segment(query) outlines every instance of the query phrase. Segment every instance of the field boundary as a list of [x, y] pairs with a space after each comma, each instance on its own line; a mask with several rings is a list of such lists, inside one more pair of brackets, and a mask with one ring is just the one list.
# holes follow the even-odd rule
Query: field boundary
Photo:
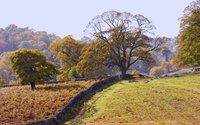
[[28, 125], [61, 125], [68, 121], [72, 120], [73, 119], [79, 114], [81, 110], [84, 105], [84, 103], [88, 101], [93, 95], [100, 91], [101, 91], [106, 88], [112, 85], [120, 80], [121, 79], [117, 76], [115, 77], [111, 77], [98, 82], [94, 84], [86, 90], [81, 92], [72, 99], [62, 110], [52, 117], [49, 118], [44, 120], [32, 122], [30, 123], [25, 124]]
[[[45, 82], [41, 84], [37, 84], [35, 85], [39, 85], [52, 84], [58, 84], [63, 83], [72, 82], [69, 80], [62, 80], [58, 81], [53, 81]], [[0, 85], [1, 88], [11, 87], [18, 86], [26, 86], [30, 84], [24, 85], [20, 85], [17, 83], [14, 84], [10, 85], [11, 84]], [[79, 80], [74, 80], [77, 81], [83, 81], [86, 79], [77, 79]]]

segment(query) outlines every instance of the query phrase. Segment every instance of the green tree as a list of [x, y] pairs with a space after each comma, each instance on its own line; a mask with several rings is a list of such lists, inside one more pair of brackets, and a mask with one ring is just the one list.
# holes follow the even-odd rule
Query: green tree
[[149, 20], [145, 17], [141, 15], [133, 15], [129, 13], [125, 12], [108, 11], [100, 15], [95, 17], [88, 25], [86, 30], [92, 33], [96, 38], [101, 40], [106, 43], [106, 46], [108, 46], [110, 51], [110, 56], [109, 61], [111, 66], [112, 65], [116, 66], [120, 69], [122, 76], [122, 78], [125, 77], [127, 72], [132, 65], [141, 60], [145, 62], [149, 61], [150, 57], [152, 60], [151, 52], [154, 51], [160, 47], [160, 43], [151, 39], [147, 36], [154, 28], [154, 27]]
[[68, 36], [59, 41], [55, 41], [49, 46], [49, 50], [53, 53], [55, 59], [59, 60], [60, 64], [60, 70], [61, 74], [58, 77], [59, 80], [64, 80], [68, 79], [68, 73], [71, 67], [76, 66], [79, 61], [79, 56], [80, 58], [81, 51], [85, 44], [79, 41], [77, 41], [70, 36]]
[[12, 70], [16, 73], [17, 81], [18, 83], [23, 85], [28, 84], [30, 83], [31, 85], [32, 90], [36, 89], [35, 84], [36, 84], [45, 82], [51, 80], [56, 73], [58, 72], [56, 68], [56, 65], [51, 62], [47, 61], [45, 56], [40, 52], [38, 50], [32, 49], [20, 49], [11, 54], [10, 59]]
[[180, 33], [178, 37], [178, 52], [176, 56], [174, 57], [173, 62], [175, 64], [180, 67], [185, 66], [199, 66], [200, 64], [200, 0], [196, 0], [198, 1], [193, 2], [187, 7], [186, 7], [184, 16], [181, 19], [181, 26], [180, 24], [181, 29]]
[[80, 60], [80, 61], [77, 65], [77, 70], [81, 77], [92, 79], [102, 78], [106, 76], [107, 76], [107, 65], [106, 67], [107, 60], [109, 56], [109, 50], [105, 44], [104, 42], [100, 41], [96, 41], [94, 42], [93, 42], [84, 47], [81, 53]]
[[68, 78], [73, 81], [77, 80], [79, 77], [79, 75], [75, 66], [71, 67], [71, 68], [68, 73]]

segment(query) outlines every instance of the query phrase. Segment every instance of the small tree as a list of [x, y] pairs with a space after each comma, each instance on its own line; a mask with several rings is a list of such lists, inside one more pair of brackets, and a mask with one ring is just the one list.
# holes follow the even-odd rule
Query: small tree
[[51, 62], [47, 61], [45, 56], [40, 52], [38, 50], [32, 49], [19, 49], [10, 56], [11, 65], [12, 69], [16, 74], [17, 80], [18, 83], [24, 85], [30, 83], [33, 91], [36, 88], [34, 84], [41, 83], [51, 80], [56, 73], [58, 72], [56, 68], [56, 65]]

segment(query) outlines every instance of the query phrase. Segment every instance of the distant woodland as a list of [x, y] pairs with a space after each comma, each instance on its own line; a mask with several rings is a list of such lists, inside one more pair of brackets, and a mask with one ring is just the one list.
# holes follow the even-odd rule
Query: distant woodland
[[43, 31], [34, 31], [36, 30], [25, 27], [27, 28], [21, 28], [13, 24], [12, 24], [3, 29], [4, 28], [0, 28], [0, 76], [5, 82], [6, 83], [15, 82], [15, 76], [12, 72], [10, 65], [10, 63], [8, 57], [12, 51], [14, 51], [21, 48], [32, 49], [36, 49], [42, 52], [49, 60], [54, 61], [52, 57], [52, 55], [48, 49], [48, 47], [54, 40], [58, 40], [62, 39], [60, 37], [55, 35], [56, 34], [48, 34], [47, 32]]

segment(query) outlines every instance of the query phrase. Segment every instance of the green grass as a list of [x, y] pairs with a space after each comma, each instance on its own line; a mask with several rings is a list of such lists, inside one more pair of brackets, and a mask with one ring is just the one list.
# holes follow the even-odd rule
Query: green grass
[[168, 124], [173, 125], [200, 125], [200, 75], [190, 75], [177, 78], [165, 78], [152, 80], [147, 83], [145, 81], [135, 82], [121, 81], [110, 87], [98, 93], [86, 104], [85, 108], [86, 112], [85, 112], [73, 121], [69, 122], [69, 124], [85, 123], [89, 125], [93, 123], [93, 125], [112, 123], [115, 125], [124, 123], [125, 125], [129, 124], [146, 125]]

